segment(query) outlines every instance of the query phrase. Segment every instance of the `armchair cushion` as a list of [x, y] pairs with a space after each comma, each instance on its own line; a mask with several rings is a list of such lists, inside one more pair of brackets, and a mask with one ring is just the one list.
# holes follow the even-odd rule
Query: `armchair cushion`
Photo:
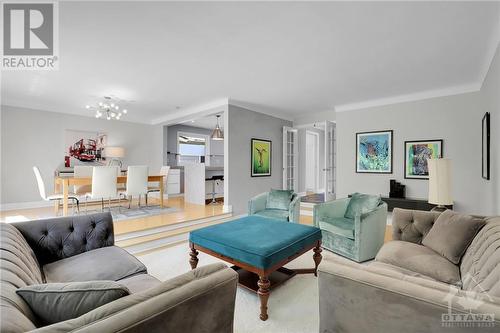
[[439, 281], [460, 286], [461, 282], [459, 267], [437, 253], [427, 247], [409, 242], [401, 241], [392, 241], [387, 243], [381, 248], [376, 257], [376, 261], [392, 265], [418, 273], [432, 278]]
[[353, 193], [351, 199], [347, 207], [344, 217], [350, 219], [355, 219], [356, 215], [362, 215], [367, 213], [375, 209], [379, 205], [381, 200], [380, 196], [370, 195], [357, 193]]
[[29, 305], [38, 318], [44, 325], [51, 324], [75, 318], [103, 305], [125, 296], [129, 295], [129, 290], [125, 287], [113, 281], [89, 281], [85, 282], [57, 283], [31, 285], [20, 288], [16, 291]]
[[354, 240], [354, 220], [349, 219], [345, 218], [331, 218], [327, 219], [319, 220], [319, 225], [320, 229], [325, 230], [331, 233], [335, 234]]
[[266, 209], [273, 209], [288, 210], [291, 200], [292, 200], [293, 192], [292, 190], [277, 190], [273, 189], [268, 193], [266, 205]]
[[90, 251], [45, 265], [43, 269], [47, 283], [60, 282], [90, 281], [97, 280], [111, 280], [115, 281], [139, 274], [147, 272], [146, 268], [140, 261], [123, 249], [115, 246], [111, 246]]
[[256, 213], [255, 215], [282, 220], [287, 220], [289, 217], [289, 212], [288, 210], [274, 209], [266, 209]]
[[485, 222], [483, 219], [447, 210], [440, 215], [428, 233], [424, 238], [422, 242], [423, 245], [435, 251], [455, 264], [459, 263], [461, 258], [472, 241], [480, 229], [484, 226]]

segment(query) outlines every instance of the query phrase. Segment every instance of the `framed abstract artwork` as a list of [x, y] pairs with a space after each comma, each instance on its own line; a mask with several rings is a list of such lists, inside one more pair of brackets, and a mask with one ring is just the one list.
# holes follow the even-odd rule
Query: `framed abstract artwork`
[[490, 113], [486, 112], [482, 119], [482, 178], [489, 180], [490, 178]]
[[429, 176], [427, 163], [427, 159], [434, 158], [439, 158], [443, 157], [443, 142], [442, 138], [437, 140], [405, 141], [404, 146], [405, 144], [405, 179], [429, 179]]
[[259, 139], [251, 138], [251, 177], [260, 177], [271, 176], [271, 172], [272, 160], [271, 158], [272, 154], [272, 142], [268, 140]]
[[384, 131], [366, 132], [356, 133], [356, 173], [370, 173], [391, 174], [393, 171], [393, 130], [386, 130]]

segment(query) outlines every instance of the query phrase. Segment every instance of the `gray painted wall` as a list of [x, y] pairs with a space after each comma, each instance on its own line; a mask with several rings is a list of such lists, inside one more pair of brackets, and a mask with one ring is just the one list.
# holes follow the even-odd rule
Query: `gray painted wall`
[[487, 190], [483, 198], [489, 201], [495, 214], [500, 215], [500, 47], [498, 47], [487, 76], [483, 84], [481, 91], [482, 112], [490, 112], [491, 128], [491, 162], [490, 166], [491, 170], [491, 181], [482, 180]]
[[[164, 165], [174, 165], [174, 159], [173, 155], [168, 156], [166, 151], [177, 153], [177, 132], [186, 132], [205, 135], [211, 135], [212, 131], [208, 129], [202, 128], [179, 124], [180, 125], [163, 126], [163, 144], [164, 150], [163, 155]], [[224, 141], [210, 140], [210, 155], [224, 155]]]
[[108, 137], [108, 144], [112, 146], [123, 146], [126, 150], [126, 155], [123, 161], [124, 165], [135, 164], [142, 164], [149, 165], [152, 173], [158, 172], [162, 164], [162, 126], [132, 123], [124, 121], [110, 121], [88, 117], [6, 106], [1, 105], [1, 204], [41, 201], [32, 169], [35, 165], [39, 167], [49, 194], [53, 193], [53, 172], [64, 163], [65, 130], [69, 129], [73, 130], [92, 131], [107, 133]]
[[[247, 212], [247, 203], [250, 198], [260, 193], [268, 191], [272, 188], [282, 188], [282, 169], [283, 165], [282, 130], [284, 126], [292, 126], [292, 122], [270, 116], [232, 105], [229, 105], [228, 111], [226, 131], [226, 139], [228, 146], [228, 157], [226, 175], [226, 179], [228, 179], [228, 188], [226, 192], [227, 205], [232, 205], [234, 214], [243, 214]], [[251, 177], [251, 172], [250, 168], [251, 164], [251, 146], [250, 142], [251, 138], [267, 139], [272, 141], [272, 177]]]
[[[404, 140], [444, 139], [443, 156], [453, 159], [453, 192], [456, 210], [465, 212], [483, 214], [492, 214], [494, 210], [492, 201], [484, 196], [488, 186], [481, 177], [481, 121], [484, 111], [480, 106], [480, 93], [478, 92], [397, 104], [354, 111], [337, 112], [337, 135], [338, 191], [339, 197], [344, 197], [348, 194], [356, 191], [375, 194], [387, 195], [389, 191], [389, 179], [395, 178], [407, 185], [407, 196], [415, 198], [428, 198], [428, 181], [404, 179]], [[356, 132], [381, 130], [394, 129], [393, 175], [355, 174]]]

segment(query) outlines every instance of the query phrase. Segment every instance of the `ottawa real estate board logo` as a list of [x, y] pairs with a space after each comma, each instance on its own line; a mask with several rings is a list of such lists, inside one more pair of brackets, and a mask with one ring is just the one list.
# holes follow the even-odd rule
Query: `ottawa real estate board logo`
[[59, 61], [58, 34], [58, 2], [38, 2], [34, 3], [15, 1], [17, 2], [2, 2], [1, 10], [2, 24], [2, 70], [57, 70]]

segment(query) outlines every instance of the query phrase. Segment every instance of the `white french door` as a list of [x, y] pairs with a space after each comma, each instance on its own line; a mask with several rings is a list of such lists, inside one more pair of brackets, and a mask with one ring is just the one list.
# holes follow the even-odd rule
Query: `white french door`
[[283, 127], [283, 189], [288, 190], [294, 190], [296, 193], [298, 190], [298, 132], [296, 129], [288, 127]]
[[336, 144], [336, 132], [335, 123], [330, 121], [325, 121], [325, 162], [323, 170], [325, 174], [324, 181], [325, 197], [325, 201], [333, 200], [336, 199], [336, 152], [335, 148]]

